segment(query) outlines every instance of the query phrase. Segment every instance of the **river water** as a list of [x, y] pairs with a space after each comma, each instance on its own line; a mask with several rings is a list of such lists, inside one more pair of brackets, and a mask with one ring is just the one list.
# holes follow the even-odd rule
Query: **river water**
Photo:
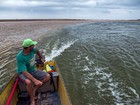
[[[44, 50], [46, 59], [47, 61], [54, 59], [56, 60], [65, 83], [73, 105], [140, 105], [140, 82], [139, 84], [140, 78], [140, 22], [95, 22], [93, 23], [84, 23], [76, 25], [64, 27], [63, 29], [52, 31], [43, 36], [40, 37], [37, 47]], [[15, 72], [16, 67], [15, 66], [15, 58], [17, 51], [21, 48], [12, 48], [12, 45], [10, 48], [6, 48], [4, 51], [0, 52], [1, 56], [0, 60], [1, 66], [0, 74], [1, 88], [5, 85], [7, 80], [9, 79], [9, 75], [12, 76]]]

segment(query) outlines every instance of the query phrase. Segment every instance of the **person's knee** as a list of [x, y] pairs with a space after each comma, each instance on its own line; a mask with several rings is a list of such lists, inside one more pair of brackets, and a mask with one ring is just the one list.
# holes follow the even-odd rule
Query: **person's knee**
[[49, 80], [51, 76], [49, 75], [51, 74], [47, 73], [47, 79]]
[[49, 78], [50, 80], [50, 75], [51, 74], [47, 73], [46, 77], [45, 77], [43, 82], [45, 83], [48, 82]]
[[32, 85], [32, 81], [28, 79], [25, 80], [26, 85], [31, 86]]

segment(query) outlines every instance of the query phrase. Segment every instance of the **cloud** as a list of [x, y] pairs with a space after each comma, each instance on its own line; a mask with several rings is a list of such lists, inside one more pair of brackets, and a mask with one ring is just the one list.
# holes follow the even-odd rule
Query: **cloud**
[[108, 8], [129, 8], [127, 9], [132, 8], [136, 8], [136, 9], [140, 8], [140, 0], [120, 0], [122, 1], [114, 0], [106, 0], [102, 2], [100, 1], [97, 2], [97, 5], [101, 7]]
[[[112, 19], [112, 18], [116, 19], [120, 19], [123, 17], [125, 17], [125, 19], [134, 18], [140, 18], [140, 14], [139, 16], [140, 10], [140, 0], [120, 0], [122, 1], [114, 0], [17, 0], [3, 0], [5, 1], [1, 1], [0, 9], [0, 13], [2, 13], [5, 15], [0, 17], [1, 18], [5, 16], [10, 18], [16, 17], [17, 15], [17, 18], [21, 17], [32, 18], [74, 18], [94, 18], [98, 19], [103, 18]], [[12, 12], [14, 16], [10, 16], [9, 17], [8, 12]], [[116, 13], [116, 17], [114, 17], [114, 16]], [[24, 15], [28, 15], [29, 16], [24, 16]], [[130, 16], [133, 15], [134, 15], [135, 14], [135, 16]], [[118, 13], [120, 16], [117, 15]], [[134, 13], [139, 13], [137, 14]]]

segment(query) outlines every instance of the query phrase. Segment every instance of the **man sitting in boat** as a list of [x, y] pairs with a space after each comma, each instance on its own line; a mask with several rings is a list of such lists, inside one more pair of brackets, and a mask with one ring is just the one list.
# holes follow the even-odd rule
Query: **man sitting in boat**
[[37, 43], [37, 42], [30, 39], [25, 39], [23, 42], [22, 47], [23, 45], [23, 50], [20, 51], [17, 55], [17, 72], [20, 79], [24, 82], [25, 82], [27, 91], [30, 97], [30, 101], [31, 101], [30, 105], [35, 105], [35, 101], [34, 99], [36, 90], [44, 83], [45, 83], [50, 79], [50, 75], [47, 73], [41, 70], [35, 70], [35, 54], [37, 54], [40, 58], [42, 61], [43, 62], [45, 61], [43, 57], [38, 49], [34, 47]]

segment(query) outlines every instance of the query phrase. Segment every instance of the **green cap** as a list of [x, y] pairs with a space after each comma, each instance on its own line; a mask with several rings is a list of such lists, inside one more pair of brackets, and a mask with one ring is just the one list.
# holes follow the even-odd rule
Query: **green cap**
[[36, 45], [38, 43], [35, 41], [30, 40], [32, 39], [25, 39], [22, 44], [23, 47], [30, 47], [32, 45]]

